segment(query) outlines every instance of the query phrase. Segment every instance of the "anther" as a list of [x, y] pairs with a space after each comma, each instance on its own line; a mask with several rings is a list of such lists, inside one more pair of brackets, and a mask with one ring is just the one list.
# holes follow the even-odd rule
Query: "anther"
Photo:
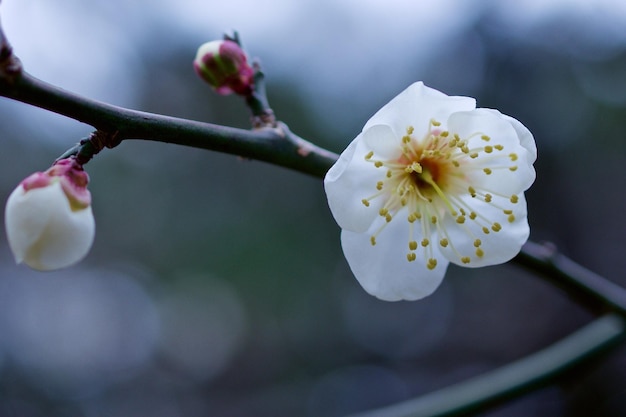
[[377, 190], [382, 190], [383, 186], [383, 181], [378, 181], [376, 185]]
[[437, 260], [433, 258], [429, 258], [427, 262], [427, 268], [431, 270], [433, 270], [437, 265]]
[[498, 150], [498, 151], [502, 151], [504, 147], [502, 146], [504, 145], [498, 144], [493, 146], [495, 147], [494, 148]]
[[418, 162], [414, 162], [410, 165], [409, 165], [405, 168], [405, 172], [410, 173], [415, 172], [419, 174], [422, 173], [422, 167]]
[[456, 218], [456, 222], [459, 224], [463, 224], [465, 221], [465, 217], [462, 215], [461, 215]]
[[510, 152], [509, 157], [511, 160], [512, 161], [516, 161], [518, 158], [517, 154], [515, 153], [511, 153]]
[[414, 127], [412, 126], [408, 126], [406, 129], [407, 134], [410, 135], [414, 132]]
[[369, 160], [373, 157], [374, 153], [375, 152], [371, 151], [365, 155], [365, 160]]
[[437, 222], [437, 217], [433, 215], [432, 217], [431, 215], [431, 222], [432, 224], [436, 224]]
[[393, 217], [389, 214], [386, 214], [385, 217], [385, 219], [387, 223], [391, 222], [392, 218]]
[[481, 246], [482, 243], [480, 239], [476, 239], [474, 242], [474, 246], [477, 248]]
[[454, 166], [458, 168], [460, 165], [460, 163], [458, 161], [454, 160], [450, 162], [454, 165]]
[[418, 245], [419, 244], [415, 241], [409, 241], [409, 248], [411, 251], [415, 251], [417, 249]]
[[485, 152], [488, 153], [492, 153], [493, 151], [493, 147], [491, 146], [485, 146], [484, 149]]
[[462, 257], [461, 258], [462, 263], [467, 264], [469, 264], [471, 260], [470, 257], [466, 256]]
[[412, 252], [407, 254], [407, 260], [410, 262], [412, 262], [416, 260], [416, 254]]
[[430, 120], [432, 121], [430, 121], [433, 126], [437, 127], [441, 125], [441, 123], [433, 119]]
[[474, 159], [478, 157], [478, 153], [477, 152], [473, 152], [469, 154], [470, 158]]
[[375, 167], [379, 168], [383, 166], [383, 162], [381, 161], [375, 161], [374, 166], [375, 164]]
[[508, 168], [510, 169], [509, 170], [513, 172], [517, 170], [519, 168], [516, 166], [512, 166]]
[[484, 252], [481, 248], [477, 248], [475, 252], [475, 253], [478, 257], [482, 257], [484, 256]]
[[367, 199], [363, 199], [362, 201], [361, 199], [362, 204], [366, 207], [369, 207], [370, 205], [369, 201]]
[[515, 204], [519, 201], [519, 197], [516, 195], [512, 195], [510, 198], [511, 203]]
[[475, 212], [471, 212], [469, 215], [469, 216], [471, 220], [475, 220], [477, 218], [477, 214]]
[[495, 232], [501, 231], [502, 227], [498, 222], [494, 222], [492, 225], [491, 229]]
[[486, 194], [485, 194], [484, 198], [485, 202], [489, 203], [490, 202], [492, 201], [492, 195], [488, 193]]
[[428, 246], [429, 244], [429, 240], [425, 238], [421, 241], [421, 245], [424, 247]]
[[439, 243], [440, 243], [441, 246], [445, 248], [446, 247], [447, 247], [449, 243], [447, 239], [446, 238], [442, 238], [444, 239], [441, 239]]
[[485, 174], [490, 175], [492, 172], [493, 171], [489, 168], [484, 168], [483, 170]]
[[490, 139], [491, 138], [487, 135], [483, 135], [482, 134], [481, 139], [485, 141], [489, 141]]
[[512, 214], [510, 214], [507, 219], [509, 221], [507, 222], [513, 223], [515, 220], [515, 216]]
[[488, 228], [486, 227], [482, 227], [482, 230], [484, 234], [489, 234], [490, 232]]
[[376, 245], [376, 238], [375, 236], [371, 236], [370, 239], [371, 245], [374, 246]]
[[476, 191], [471, 185], [470, 187], [469, 185], [468, 190], [472, 198], [476, 197]]

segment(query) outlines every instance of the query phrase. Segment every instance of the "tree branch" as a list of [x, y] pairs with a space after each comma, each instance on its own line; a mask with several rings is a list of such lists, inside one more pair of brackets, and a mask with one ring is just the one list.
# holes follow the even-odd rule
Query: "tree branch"
[[479, 410], [482, 410], [547, 383], [549, 379], [564, 372], [585, 359], [602, 352], [622, 339], [626, 330], [626, 322], [618, 315], [610, 314], [596, 320], [556, 343], [538, 352], [485, 374], [422, 396], [418, 398], [367, 412], [355, 414], [349, 417], [445, 417], [468, 415]]
[[585, 268], [557, 251], [555, 246], [551, 244], [539, 244], [528, 241], [514, 260], [518, 264], [542, 276], [549, 282], [567, 292], [569, 296], [584, 306], [596, 313], [600, 313], [608, 311], [616, 313], [626, 318], [626, 289]]
[[79, 96], [44, 82], [24, 72], [10, 82], [0, 82], [0, 95], [58, 113], [90, 125], [99, 130], [116, 134], [118, 140], [133, 139], [142, 139], [170, 143], [232, 154], [271, 163], [316, 176], [323, 176], [337, 158], [336, 154], [318, 147], [294, 134], [283, 124], [279, 124], [277, 128], [264, 128], [256, 130], [246, 130], [126, 109]]

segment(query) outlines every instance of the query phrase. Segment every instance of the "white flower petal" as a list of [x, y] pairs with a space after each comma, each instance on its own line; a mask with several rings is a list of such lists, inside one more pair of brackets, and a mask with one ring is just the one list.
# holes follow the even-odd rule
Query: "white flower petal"
[[437, 90], [427, 87], [421, 82], [416, 82], [400, 93], [382, 108], [365, 124], [364, 131], [375, 125], [389, 125], [400, 138], [405, 134], [407, 127], [413, 126], [417, 132], [427, 133], [430, 121], [434, 119], [440, 122], [446, 121], [452, 113], [460, 111], [468, 111], [475, 108], [476, 103], [473, 98], [457, 96], [448, 96]]
[[[451, 243], [447, 248], [440, 248], [444, 255], [450, 262], [466, 267], [479, 267], [500, 264], [508, 261], [518, 254], [523, 244], [527, 241], [530, 231], [527, 219], [527, 210], [526, 201], [522, 193], [517, 203], [511, 204], [509, 200], [501, 197], [493, 197], [492, 203], [487, 203], [480, 199], [474, 199], [468, 196], [461, 198], [466, 206], [471, 208], [479, 216], [474, 220], [467, 218], [463, 224], [459, 225], [454, 218], [447, 216], [442, 223], [448, 234], [448, 238]], [[503, 213], [502, 206], [512, 210], [512, 214]], [[461, 257], [468, 257], [471, 262], [467, 263], [462, 261]], [[487, 228], [488, 234], [482, 229]], [[478, 250], [483, 256], [477, 255]], [[498, 225], [495, 229], [494, 224]]]
[[[479, 184], [491, 192], [511, 195], [520, 193], [528, 189], [535, 179], [536, 174], [532, 164], [534, 158], [521, 143], [516, 128], [498, 112], [488, 109], [477, 109], [469, 112], [459, 112], [452, 115], [448, 122], [448, 128], [463, 139], [468, 138], [468, 146], [470, 150], [483, 148], [485, 146], [502, 146], [502, 150], [493, 149], [490, 153], [478, 151], [478, 157], [470, 162], [474, 168], [471, 175], [473, 185]], [[480, 138], [485, 134], [491, 138], [489, 143]], [[510, 159], [511, 154], [515, 154], [515, 162]], [[488, 175], [484, 170], [485, 168], [491, 170]]]
[[46, 187], [32, 189], [27, 192], [14, 191], [7, 202], [5, 213], [5, 220], [8, 240], [17, 262], [23, 262], [34, 269], [41, 270], [52, 270], [69, 266], [81, 260], [88, 252], [92, 244], [95, 234], [95, 223], [92, 212], [91, 207], [75, 211], [71, 210], [69, 202], [59, 182], [55, 182]]
[[373, 125], [362, 131], [362, 139], [367, 147], [374, 152], [374, 159], [380, 159], [391, 160], [399, 158], [401, 154], [401, 150], [398, 146], [398, 136], [390, 126], [386, 125]]
[[405, 223], [400, 221], [391, 221], [380, 235], [375, 246], [371, 246], [370, 237], [379, 226], [379, 221], [366, 233], [355, 233], [344, 229], [341, 234], [341, 240], [344, 254], [354, 275], [365, 290], [370, 294], [384, 301], [415, 300], [423, 298], [433, 293], [440, 284], [444, 277], [448, 262], [437, 250], [433, 251], [433, 258], [437, 260], [437, 266], [431, 270], [426, 267], [426, 258], [418, 247], [416, 260], [412, 262], [407, 261], [409, 234]]
[[327, 173], [324, 180], [324, 185], [330, 209], [336, 221], [340, 227], [357, 232], [363, 232], [368, 229], [377, 215], [378, 209], [383, 202], [374, 200], [371, 207], [364, 207], [362, 200], [374, 194], [376, 190], [374, 186], [383, 172], [374, 168], [371, 163], [365, 161], [365, 155], [369, 152], [362, 140], [363, 136], [359, 135], [340, 156], [339, 160]]
[[528, 151], [530, 155], [529, 162], [533, 163], [537, 157], [537, 150], [535, 141], [533, 136], [531, 132], [520, 122], [516, 119], [510, 116], [501, 114], [501, 116], [505, 119], [510, 122], [513, 127], [516, 131], [520, 140], [520, 144]]

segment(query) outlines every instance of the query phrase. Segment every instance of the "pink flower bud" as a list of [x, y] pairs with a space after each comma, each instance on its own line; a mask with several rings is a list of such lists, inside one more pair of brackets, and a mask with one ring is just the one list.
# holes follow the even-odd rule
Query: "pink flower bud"
[[91, 208], [91, 196], [86, 187], [89, 180], [81, 165], [72, 157], [58, 161], [46, 171], [34, 173], [22, 181], [8, 198], [5, 211], [5, 226], [9, 244], [17, 263], [23, 262], [34, 269], [41, 270], [52, 270], [69, 266], [79, 261], [88, 253], [95, 235], [95, 223]]
[[229, 40], [222, 40], [218, 41], [212, 41], [204, 44], [199, 47], [194, 63], [194, 69], [200, 77], [215, 89], [218, 94], [225, 95], [233, 93], [246, 96], [252, 94], [254, 81], [254, 70], [248, 63], [247, 56], [241, 48], [236, 42]]

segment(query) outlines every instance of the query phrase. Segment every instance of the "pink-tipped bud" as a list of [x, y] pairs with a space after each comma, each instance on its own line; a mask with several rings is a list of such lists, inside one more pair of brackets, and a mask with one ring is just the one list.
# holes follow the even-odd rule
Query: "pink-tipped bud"
[[221, 40], [208, 42], [200, 46], [197, 52], [194, 62], [194, 68], [197, 74], [205, 81], [215, 89], [218, 94], [225, 95], [233, 93], [246, 96], [252, 94], [254, 81], [254, 70], [248, 63], [247, 55], [236, 42], [229, 40]]
[[87, 188], [88, 176], [76, 159], [72, 157], [58, 161], [46, 171], [34, 173], [22, 181], [9, 197], [5, 209], [5, 225], [9, 245], [18, 263], [23, 262], [36, 270], [53, 270], [69, 266], [79, 261], [88, 253], [95, 235], [95, 224], [91, 208], [91, 196]]

